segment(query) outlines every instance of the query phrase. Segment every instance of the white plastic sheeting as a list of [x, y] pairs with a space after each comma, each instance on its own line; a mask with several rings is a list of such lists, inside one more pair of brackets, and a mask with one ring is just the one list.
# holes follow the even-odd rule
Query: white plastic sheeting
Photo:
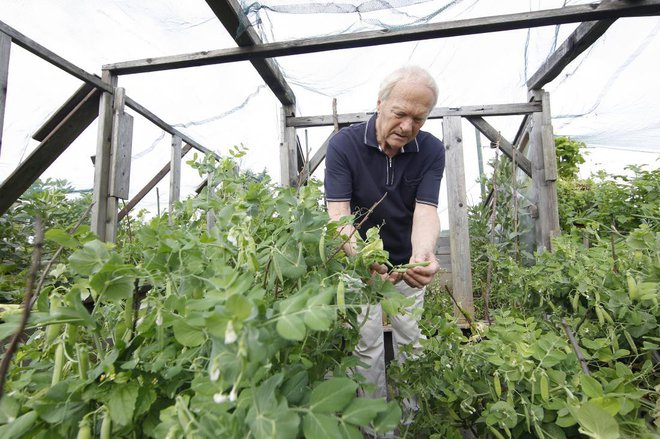
[[[379, 82], [390, 70], [411, 62], [429, 70], [438, 80], [441, 92], [438, 106], [454, 106], [522, 102], [527, 101], [525, 81], [578, 24], [538, 28], [284, 57], [276, 59], [297, 97], [297, 116], [330, 114], [332, 98], [338, 98], [338, 112], [374, 111]], [[655, 168], [660, 147], [660, 120], [657, 115], [660, 90], [656, 82], [660, 52], [660, 17], [618, 19], [592, 47], [574, 61], [545, 90], [550, 92], [555, 133], [585, 141], [590, 148], [590, 164], [600, 163], [616, 172], [626, 163], [649, 163]], [[159, 0], [0, 0], [0, 20], [89, 72], [99, 74], [103, 64], [150, 57], [235, 47], [235, 43], [203, 0]], [[265, 169], [279, 181], [279, 103], [248, 62], [122, 76], [118, 84], [126, 88], [128, 95], [205, 146], [223, 155], [234, 145], [242, 144], [250, 148], [241, 165], [258, 172]], [[498, 2], [484, 0], [312, 2], [272, 1], [242, 3], [265, 42], [270, 42], [477, 17], [552, 8], [588, 2], [553, 0], [513, 0]], [[8, 98], [0, 163], [0, 180], [5, 178], [38, 144], [29, 137], [75, 90], [81, 82], [14, 45], [11, 50]], [[136, 116], [131, 187], [133, 195], [169, 160], [169, 138], [148, 122]], [[66, 178], [78, 189], [93, 187], [93, 168], [89, 158], [96, 150], [96, 122], [45, 173], [45, 177]], [[467, 182], [473, 201], [479, 196], [474, 128], [464, 122]], [[302, 143], [313, 152], [331, 131], [328, 127], [298, 132]], [[511, 141], [521, 117], [503, 117], [487, 119]], [[199, 177], [184, 164], [182, 192], [187, 195], [199, 182]], [[161, 207], [167, 204], [167, 178], [160, 186]], [[441, 137], [440, 121], [429, 121], [426, 128]], [[153, 209], [157, 202], [151, 193], [141, 206]], [[485, 161], [493, 154], [485, 147]], [[322, 168], [314, 175], [322, 179]]]

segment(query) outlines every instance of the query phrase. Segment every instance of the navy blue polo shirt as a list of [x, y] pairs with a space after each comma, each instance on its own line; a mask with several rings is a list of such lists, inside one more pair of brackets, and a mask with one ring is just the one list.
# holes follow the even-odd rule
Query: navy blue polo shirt
[[367, 229], [381, 225], [380, 234], [392, 264], [403, 264], [409, 262], [412, 252], [411, 238], [413, 214], [416, 203], [438, 206], [439, 190], [445, 163], [445, 149], [441, 141], [428, 132], [420, 131], [416, 138], [402, 148], [398, 154], [391, 158], [381, 151], [377, 142], [375, 125], [377, 113], [367, 121], [344, 128], [331, 138], [327, 150], [324, 182], [327, 202], [350, 201], [351, 212], [356, 215], [356, 223], [384, 194], [388, 194], [358, 231], [364, 239]]

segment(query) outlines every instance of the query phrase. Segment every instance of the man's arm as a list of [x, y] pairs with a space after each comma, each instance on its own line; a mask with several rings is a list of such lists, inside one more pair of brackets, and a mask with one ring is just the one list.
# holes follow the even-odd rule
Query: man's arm
[[428, 204], [416, 203], [413, 217], [413, 223], [411, 239], [412, 249], [411, 263], [430, 261], [430, 265], [423, 267], [417, 267], [409, 269], [403, 274], [403, 280], [412, 287], [419, 288], [427, 285], [432, 281], [433, 277], [439, 270], [439, 266], [435, 256], [435, 251], [436, 241], [439, 234], [440, 225], [436, 207]]
[[[350, 201], [334, 201], [336, 202], [327, 201], [327, 210], [331, 221], [339, 221], [342, 217], [350, 215]], [[356, 241], [353, 224], [349, 224], [341, 227], [339, 230], [340, 235], [347, 237], [351, 235], [351, 239], [344, 245], [344, 251], [351, 256], [356, 254]]]

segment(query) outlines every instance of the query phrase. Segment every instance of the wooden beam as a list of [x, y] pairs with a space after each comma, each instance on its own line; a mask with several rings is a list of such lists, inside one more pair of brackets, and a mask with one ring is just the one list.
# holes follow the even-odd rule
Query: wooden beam
[[91, 226], [92, 232], [96, 234], [99, 240], [104, 241], [108, 241], [107, 233], [108, 209], [108, 202], [110, 186], [112, 123], [113, 113], [113, 97], [114, 89], [117, 83], [117, 77], [110, 72], [103, 72], [103, 79], [112, 92], [106, 92], [102, 93], [99, 105], [98, 113], [99, 117], [97, 133], [97, 144], [95, 157], [94, 180], [93, 206], [91, 220]]
[[3, 33], [0, 33], [0, 153], [2, 149], [2, 143], [4, 120], [6, 101], [8, 81], [8, 74], [11, 45], [11, 38]]
[[610, 19], [620, 17], [660, 15], [660, 0], [642, 0], [632, 1], [617, 0], [599, 6], [599, 3], [568, 6], [561, 8], [427, 24], [400, 29], [371, 31], [265, 44], [257, 46], [207, 51], [179, 55], [122, 62], [105, 65], [104, 69], [111, 70], [118, 74], [129, 74], [267, 58], [335, 50], [423, 40], [537, 27], [577, 22]]
[[528, 89], [540, 89], [545, 85], [555, 79], [568, 64], [593, 44], [613, 24], [616, 19], [610, 19], [592, 22], [585, 22], [579, 25], [575, 30], [562, 44], [543, 64], [530, 78], [527, 82]]
[[[557, 199], [557, 194], [555, 181], [546, 179], [546, 160], [550, 160], [548, 149], [554, 150], [554, 140], [551, 141], [552, 146], [548, 145], [547, 130], [543, 127], [548, 125], [550, 118], [549, 107], [547, 107], [548, 112], [535, 113], [532, 117], [532, 128], [530, 136], [530, 158], [532, 165], [532, 179], [535, 197], [537, 217], [535, 223], [537, 251], [552, 250], [551, 243], [552, 238], [560, 233]], [[540, 90], [530, 92], [530, 97], [537, 100], [548, 99], [547, 93]]]
[[[540, 102], [534, 102], [469, 106], [455, 107], [438, 107], [432, 110], [427, 119], [438, 119], [450, 116], [500, 116], [526, 114], [530, 114], [541, 110]], [[374, 113], [363, 112], [361, 113], [349, 113], [337, 115], [328, 115], [300, 117], [288, 117], [286, 122], [289, 127], [301, 128], [325, 126], [330, 126], [334, 125], [335, 119], [340, 125], [344, 125], [363, 122], [369, 119]]]
[[330, 139], [334, 136], [336, 132], [332, 132], [310, 159], [308, 165], [304, 167], [301, 173], [300, 179], [302, 183], [306, 182], [309, 178], [323, 161], [326, 155], [327, 149]]
[[125, 92], [123, 88], [118, 88], [114, 96], [115, 100], [114, 109], [112, 139], [112, 159], [113, 169], [111, 169], [111, 173], [110, 196], [127, 200], [129, 196], [132, 147], [133, 123], [133, 117], [125, 112], [124, 106], [125, 102]]
[[96, 118], [98, 114], [100, 92], [95, 88], [61, 121], [29, 156], [26, 160], [22, 162], [0, 186], [0, 215], [5, 213], [9, 208], [63, 152]]
[[[262, 41], [256, 31], [250, 24], [248, 19], [244, 14], [241, 6], [236, 0], [206, 0], [208, 5], [224, 26], [235, 41], [239, 47], [250, 47], [262, 45]], [[295, 95], [286, 81], [282, 72], [275, 61], [271, 59], [252, 59], [251, 63], [281, 103], [283, 105], [295, 105]]]
[[186, 135], [165, 122], [146, 108], [135, 101], [127, 95], [125, 99], [126, 103], [126, 106], [132, 109], [163, 130], [172, 135], [180, 137], [183, 141], [204, 154], [212, 154], [217, 160], [221, 160], [220, 155], [208, 149]]
[[174, 204], [179, 201], [180, 197], [181, 179], [182, 145], [182, 139], [177, 136], [172, 136], [171, 149], [171, 165], [170, 180], [169, 203], [169, 214], [171, 220]]
[[283, 106], [281, 110], [281, 126], [280, 158], [281, 184], [284, 186], [296, 186], [298, 182], [297, 161], [298, 151], [295, 128], [286, 126], [286, 118], [294, 115], [295, 108], [292, 106]]
[[[501, 136], [499, 132], [482, 118], [478, 116], [468, 116], [467, 119], [492, 142], [499, 142], [499, 146], [502, 152], [510, 159], [512, 159], [514, 146], [507, 140]], [[530, 160], [521, 154], [516, 154], [516, 163], [521, 170], [529, 176], [532, 176], [532, 166]]]
[[[171, 166], [171, 162], [168, 162], [127, 204], [118, 212], [118, 221], [121, 221], [144, 197], [170, 172]], [[181, 157], [185, 156], [193, 147], [187, 143], [181, 150]]]
[[[461, 116], [448, 116], [443, 121], [443, 135], [446, 152], [446, 165], [445, 169], [448, 200], [450, 243], [453, 295], [455, 299], [469, 315], [474, 315], [470, 251], [469, 229], [468, 224], [468, 207], [466, 191], [461, 120]], [[459, 310], [455, 308], [454, 315], [463, 323], [465, 319]]]
[[89, 92], [96, 89], [96, 87], [88, 83], [83, 83], [75, 93], [58, 109], [49, 118], [32, 136], [33, 139], [42, 142], [64, 118], [68, 116], [72, 109], [76, 107], [81, 101], [85, 99]]
[[33, 54], [79, 79], [85, 82], [92, 84], [105, 91], [112, 93], [112, 89], [97, 76], [89, 73], [80, 68], [24, 35], [1, 21], [0, 22], [0, 32], [5, 34], [12, 38], [12, 42]]

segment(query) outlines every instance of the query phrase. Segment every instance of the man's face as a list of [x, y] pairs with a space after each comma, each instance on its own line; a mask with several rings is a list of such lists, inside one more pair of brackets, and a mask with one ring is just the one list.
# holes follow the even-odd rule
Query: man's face
[[395, 85], [387, 99], [377, 101], [378, 116], [376, 122], [376, 133], [378, 142], [385, 153], [391, 156], [397, 153], [399, 149], [414, 139], [425, 122], [433, 102], [433, 94], [429, 88], [418, 82], [409, 80], [400, 82]]

